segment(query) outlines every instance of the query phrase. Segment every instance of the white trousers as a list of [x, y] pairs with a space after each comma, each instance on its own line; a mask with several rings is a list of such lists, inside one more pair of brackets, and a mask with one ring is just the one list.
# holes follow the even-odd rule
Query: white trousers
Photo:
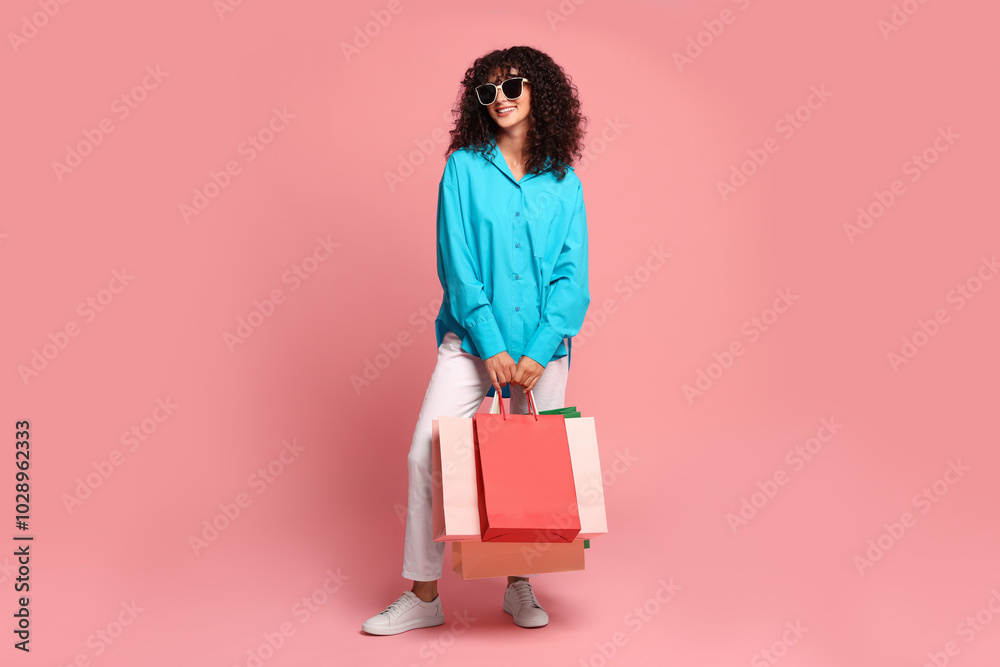
[[[433, 581], [442, 577], [444, 552], [447, 542], [433, 542], [432, 525], [432, 465], [431, 458], [432, 420], [445, 416], [471, 418], [477, 411], [492, 384], [483, 360], [460, 349], [461, 341], [454, 333], [448, 332], [439, 346], [437, 360], [420, 410], [408, 456], [409, 486], [402, 577], [416, 581]], [[538, 411], [564, 407], [566, 383], [568, 376], [568, 356], [550, 360], [532, 392]], [[528, 412], [526, 395], [521, 385], [510, 385], [511, 414], [524, 414]]]

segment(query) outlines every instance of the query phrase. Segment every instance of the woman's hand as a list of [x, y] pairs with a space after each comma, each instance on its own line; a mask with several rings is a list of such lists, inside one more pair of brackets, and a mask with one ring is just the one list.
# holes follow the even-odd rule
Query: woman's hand
[[544, 367], [533, 359], [523, 355], [518, 362], [511, 382], [523, 386], [525, 392], [531, 391], [544, 372]]
[[517, 366], [512, 358], [506, 350], [485, 360], [485, 365], [497, 394], [500, 395], [502, 387], [513, 379]]

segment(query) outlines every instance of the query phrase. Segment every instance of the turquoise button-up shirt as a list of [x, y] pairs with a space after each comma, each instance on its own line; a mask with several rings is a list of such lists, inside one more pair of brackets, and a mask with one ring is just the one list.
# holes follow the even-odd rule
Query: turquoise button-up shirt
[[462, 340], [462, 350], [484, 359], [506, 350], [516, 363], [523, 354], [544, 366], [552, 359], [568, 355], [567, 342], [580, 331], [589, 303], [587, 222], [581, 183], [571, 165], [560, 183], [554, 173], [526, 174], [517, 181], [492, 138], [485, 157], [467, 147], [453, 152], [447, 159], [439, 186], [437, 217], [437, 267], [444, 297], [435, 325], [438, 346], [450, 330]]

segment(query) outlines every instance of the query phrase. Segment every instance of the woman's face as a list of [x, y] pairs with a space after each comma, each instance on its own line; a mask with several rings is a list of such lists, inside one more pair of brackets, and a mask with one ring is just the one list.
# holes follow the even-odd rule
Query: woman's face
[[[502, 90], [498, 90], [496, 100], [487, 107], [490, 116], [502, 129], [508, 130], [522, 123], [530, 123], [530, 115], [531, 83], [522, 82], [522, 93], [516, 100], [508, 100]], [[499, 85], [502, 81], [499, 72], [493, 72], [486, 81]], [[511, 69], [510, 78], [520, 76], [516, 67]]]

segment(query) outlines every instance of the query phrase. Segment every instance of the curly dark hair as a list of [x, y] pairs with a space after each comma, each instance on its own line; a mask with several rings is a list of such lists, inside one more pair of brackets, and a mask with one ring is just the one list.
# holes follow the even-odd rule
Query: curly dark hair
[[548, 168], [555, 172], [560, 182], [566, 174], [566, 167], [582, 156], [582, 139], [587, 118], [581, 115], [577, 89], [569, 76], [546, 54], [528, 46], [514, 46], [506, 49], [495, 50], [477, 59], [465, 74], [460, 95], [452, 114], [456, 119], [455, 128], [450, 131], [451, 141], [445, 153], [445, 158], [456, 150], [469, 146], [483, 155], [490, 138], [497, 135], [499, 127], [476, 97], [475, 87], [487, 82], [490, 72], [499, 71], [501, 81], [510, 78], [512, 68], [530, 81], [530, 111], [531, 125], [525, 138], [526, 173], [539, 174], [549, 158], [553, 159]]

